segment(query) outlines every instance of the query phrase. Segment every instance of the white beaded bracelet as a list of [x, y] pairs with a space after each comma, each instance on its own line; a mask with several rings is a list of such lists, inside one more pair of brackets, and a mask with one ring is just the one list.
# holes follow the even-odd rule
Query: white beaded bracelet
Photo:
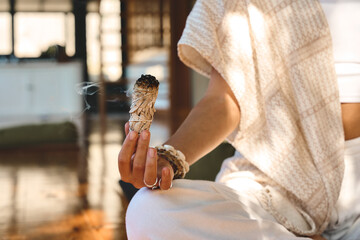
[[185, 174], [189, 171], [189, 165], [186, 161], [185, 156], [181, 151], [177, 150], [173, 147], [170, 145], [162, 145], [164, 146], [159, 146], [155, 147], [157, 150], [157, 154], [162, 157], [170, 163], [174, 171], [174, 179], [184, 178]]

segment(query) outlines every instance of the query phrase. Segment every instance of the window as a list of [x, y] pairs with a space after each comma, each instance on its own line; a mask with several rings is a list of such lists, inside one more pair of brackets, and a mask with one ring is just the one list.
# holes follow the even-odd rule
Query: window
[[74, 55], [75, 50], [74, 29], [74, 18], [73, 14], [67, 13], [45, 13], [41, 12], [37, 13], [19, 12], [15, 14], [14, 24], [15, 26], [15, 41], [14, 46], [15, 56], [20, 58], [33, 57], [40, 57], [41, 53], [47, 50], [50, 46], [59, 45], [65, 47], [67, 55], [70, 56]]
[[11, 54], [12, 50], [12, 38], [11, 33], [12, 35], [11, 22], [11, 15], [10, 13], [0, 12], [0, 55], [7, 55]]
[[[99, 81], [101, 74], [105, 81], [109, 81], [116, 82], [121, 78], [122, 74], [121, 30], [120, 7], [120, 0], [102, 0], [100, 6], [100, 14], [96, 12], [91, 12], [87, 14], [86, 22], [87, 44], [87, 60], [89, 76], [90, 80], [95, 81]], [[90, 7], [94, 10], [97, 6], [88, 5], [88, 10]]]
[[15, 3], [15, 11], [20, 12], [70, 12], [72, 9], [72, 0], [16, 0]]
[[10, 11], [10, 4], [9, 0], [0, 0], [0, 12], [6, 12]]
[[99, 81], [100, 69], [100, 48], [99, 33], [100, 29], [99, 27], [100, 21], [100, 17], [98, 13], [92, 12], [87, 14], [86, 19], [86, 38], [87, 44], [86, 42], [87, 50], [87, 62], [89, 77], [90, 80], [95, 82]]
[[0, 56], [13, 54], [19, 58], [38, 58], [45, 52], [50, 49], [58, 49], [65, 50], [67, 56], [73, 56], [75, 53], [75, 20], [72, 11], [73, 4], [71, 0], [16, 0], [12, 10], [11, 0], [0, 0]]

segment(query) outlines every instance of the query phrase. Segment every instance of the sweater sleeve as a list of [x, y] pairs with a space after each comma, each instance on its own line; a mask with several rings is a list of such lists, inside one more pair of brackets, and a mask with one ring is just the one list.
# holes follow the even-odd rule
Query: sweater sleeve
[[212, 68], [216, 69], [228, 83], [238, 99], [244, 91], [245, 86], [244, 82], [245, 74], [250, 74], [254, 73], [252, 62], [252, 50], [247, 11], [247, 1], [206, 0], [198, 0], [193, 9], [188, 17], [183, 34], [178, 44], [178, 54], [180, 59], [188, 66], [198, 72], [209, 77]]
[[[242, 110], [247, 106], [241, 106], [244, 101], [243, 97], [246, 91], [252, 91], [251, 86], [245, 81], [252, 81], [255, 75], [253, 63], [253, 59], [250, 34], [247, 15], [247, 5], [246, 1], [206, 0], [198, 0], [188, 17], [183, 34], [178, 44], [178, 54], [180, 59], [183, 63], [199, 73], [209, 77], [213, 68], [224, 78], [233, 92]], [[231, 143], [240, 136], [241, 125], [227, 138]], [[250, 96], [255, 97], [255, 95]]]
[[208, 1], [198, 0], [195, 4], [187, 20], [183, 34], [178, 44], [178, 54], [181, 60], [188, 66], [198, 72], [208, 77], [210, 76], [212, 67], [216, 68], [221, 73], [222, 68], [221, 63], [222, 54], [219, 48], [219, 41], [217, 33], [217, 30], [221, 20], [223, 12], [218, 10], [224, 8], [222, 1], [206, 0]]

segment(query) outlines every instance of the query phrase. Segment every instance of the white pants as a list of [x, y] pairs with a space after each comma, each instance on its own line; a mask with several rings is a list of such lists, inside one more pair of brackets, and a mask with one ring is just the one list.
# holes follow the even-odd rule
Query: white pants
[[[224, 162], [221, 172], [217, 179], [224, 183], [204, 181], [182, 180], [175, 180], [173, 188], [167, 191], [141, 189], [133, 198], [127, 210], [126, 221], [128, 240], [139, 239], [144, 240], [148, 239], [157, 240], [184, 240], [188, 239], [225, 240], [231, 239], [260, 240], [273, 240], [310, 239], [297, 237], [282, 226], [268, 213], [260, 207], [260, 204], [249, 189], [255, 189], [261, 187], [258, 183], [236, 172], [236, 161], [240, 159], [237, 155]], [[342, 215], [343, 210], [338, 206], [334, 213], [333, 221], [324, 235], [330, 240], [346, 239], [351, 240], [360, 240], [360, 213]], [[360, 177], [360, 153], [354, 165], [354, 158], [347, 158], [346, 164], [352, 163], [351, 167], [346, 169], [344, 184], [353, 180], [354, 174], [350, 174], [356, 167]], [[360, 137], [355, 144], [360, 151]], [[349, 190], [345, 189], [341, 194], [349, 195]], [[354, 199], [352, 193], [344, 199]], [[359, 186], [356, 194], [360, 197]], [[346, 208], [354, 210], [354, 205]], [[356, 203], [360, 208], [360, 202]]]
[[340, 194], [336, 207], [332, 215], [332, 219], [323, 235], [327, 240], [360, 240], [360, 137], [345, 142], [345, 154], [344, 158], [345, 164], [345, 170], [344, 177]]

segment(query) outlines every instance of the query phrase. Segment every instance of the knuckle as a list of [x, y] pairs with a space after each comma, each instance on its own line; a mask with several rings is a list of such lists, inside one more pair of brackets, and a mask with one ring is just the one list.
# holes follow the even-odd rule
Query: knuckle
[[149, 138], [148, 136], [145, 140], [141, 135], [138, 142], [138, 145], [146, 148], [148, 147], [150, 139]]
[[137, 152], [138, 150], [142, 151], [145, 151], [147, 149], [147, 145], [146, 142], [143, 142], [145, 141], [140, 139], [138, 142], [137, 148]]
[[137, 172], [141, 172], [145, 170], [145, 166], [142, 164], [135, 163], [133, 166], [133, 170]]
[[161, 183], [161, 189], [166, 190], [170, 189], [171, 185], [171, 179], [167, 178], [168, 177], [163, 177], [163, 181]]
[[123, 176], [122, 175], [121, 180], [124, 182], [131, 183], [131, 179], [127, 177]]
[[126, 159], [120, 156], [119, 155], [118, 162], [119, 166], [123, 166], [126, 165], [127, 162]]
[[149, 168], [154, 168], [156, 166], [155, 162], [151, 161], [147, 161], [146, 163], [146, 167]]
[[143, 184], [138, 183], [134, 183], [133, 186], [138, 189], [142, 188], [143, 186]]

